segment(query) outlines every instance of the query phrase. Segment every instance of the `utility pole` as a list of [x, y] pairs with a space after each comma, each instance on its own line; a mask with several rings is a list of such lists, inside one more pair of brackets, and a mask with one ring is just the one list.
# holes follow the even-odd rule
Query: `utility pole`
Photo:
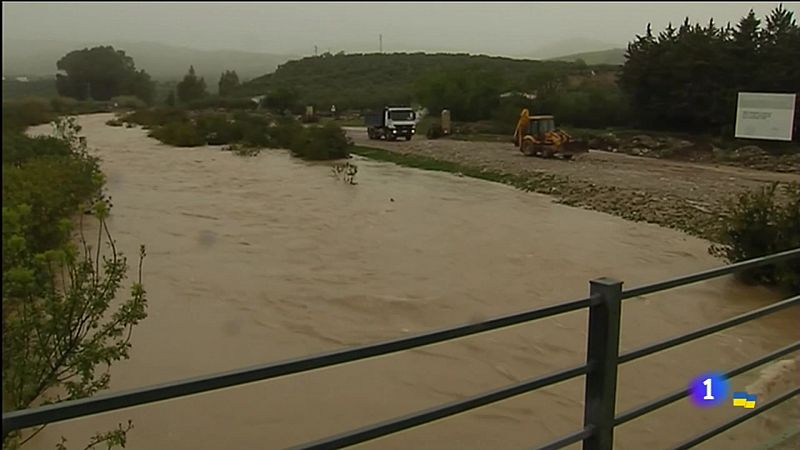
[[382, 34], [379, 34], [379, 52], [382, 53], [383, 53], [382, 36]]
[[315, 57], [318, 56], [318, 46], [316, 45], [314, 45], [314, 55]]

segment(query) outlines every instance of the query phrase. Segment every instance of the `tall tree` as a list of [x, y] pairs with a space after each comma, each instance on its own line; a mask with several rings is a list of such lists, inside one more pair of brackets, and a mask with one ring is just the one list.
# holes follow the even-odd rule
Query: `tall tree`
[[759, 78], [763, 79], [763, 90], [775, 92], [800, 92], [800, 32], [793, 12], [785, 9], [782, 5], [772, 11], [766, 19], [763, 31], [762, 45], [763, 61]]
[[194, 67], [190, 66], [188, 73], [184, 77], [182, 81], [177, 84], [177, 94], [178, 100], [182, 103], [184, 103], [199, 99], [207, 95], [206, 85], [203, 77], [197, 78]]
[[240, 85], [240, 81], [238, 76], [235, 71], [225, 71], [221, 76], [218, 85], [218, 91], [220, 96], [227, 96]]
[[291, 110], [297, 106], [299, 99], [299, 95], [294, 89], [282, 87], [270, 93], [264, 98], [262, 103], [264, 107], [280, 113], [282, 113], [287, 110]]
[[57, 61], [57, 69], [64, 72], [57, 75], [56, 87], [60, 95], [81, 100], [91, 99], [104, 101], [116, 96], [125, 95], [134, 95], [147, 102], [152, 101], [154, 85], [148, 74], [143, 70], [136, 70], [134, 60], [123, 51], [117, 50], [110, 46], [100, 46], [95, 48], [72, 51]]
[[468, 71], [452, 70], [444, 72], [430, 74], [419, 79], [416, 84], [416, 96], [425, 108], [435, 114], [444, 109], [450, 109], [455, 120], [480, 120], [489, 118], [500, 103], [499, 96], [502, 92], [504, 85], [503, 80], [494, 72], [488, 70], [482, 71]]

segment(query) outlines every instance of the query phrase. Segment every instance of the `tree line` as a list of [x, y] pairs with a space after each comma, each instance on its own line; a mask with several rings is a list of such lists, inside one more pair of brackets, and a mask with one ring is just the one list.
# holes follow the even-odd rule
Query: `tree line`
[[[70, 52], [56, 62], [59, 72], [56, 77], [56, 90], [60, 96], [81, 100], [108, 101], [116, 97], [127, 96], [136, 97], [149, 105], [156, 102], [156, 84], [145, 70], [136, 68], [134, 59], [121, 50], [117, 50], [110, 46], [100, 46]], [[176, 86], [174, 91], [170, 90], [165, 101], [173, 104], [177, 102], [186, 103], [202, 99], [209, 96], [205, 80], [201, 77], [197, 77], [193, 66], [190, 66], [188, 72]], [[218, 84], [219, 96], [230, 96], [241, 83], [236, 71], [226, 71], [221, 74]]]
[[751, 11], [734, 26], [730, 24], [720, 27], [712, 20], [706, 25], [690, 24], [688, 18], [676, 29], [672, 24], [656, 35], [649, 24], [645, 32], [628, 45], [626, 60], [619, 77], [619, 85], [627, 96], [636, 124], [643, 127], [732, 134], [738, 92], [800, 93], [800, 30], [792, 12], [780, 5], [762, 21]]

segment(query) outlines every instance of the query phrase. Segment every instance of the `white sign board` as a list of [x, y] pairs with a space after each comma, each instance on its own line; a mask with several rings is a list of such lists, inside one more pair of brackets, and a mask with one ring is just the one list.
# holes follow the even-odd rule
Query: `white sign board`
[[738, 96], [737, 115], [735, 131], [735, 138], [741, 138], [791, 141], [794, 122], [796, 99], [797, 94], [754, 93], [740, 92]]

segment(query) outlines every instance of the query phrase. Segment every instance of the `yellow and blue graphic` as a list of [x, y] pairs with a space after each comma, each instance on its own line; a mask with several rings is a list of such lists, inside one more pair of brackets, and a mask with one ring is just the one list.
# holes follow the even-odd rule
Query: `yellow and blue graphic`
[[756, 402], [756, 395], [745, 392], [733, 392], [733, 407], [741, 407], [749, 409], [755, 408]]
[[697, 406], [704, 408], [718, 406], [727, 400], [729, 395], [729, 384], [727, 378], [724, 374], [717, 372], [708, 372], [695, 377], [690, 383], [688, 388], [690, 400]]

